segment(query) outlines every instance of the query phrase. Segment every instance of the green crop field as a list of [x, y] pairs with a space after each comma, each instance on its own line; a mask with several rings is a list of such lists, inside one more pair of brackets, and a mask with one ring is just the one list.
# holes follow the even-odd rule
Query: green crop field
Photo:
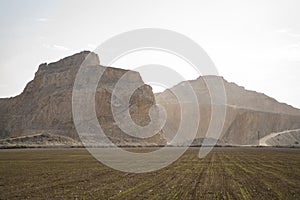
[[173, 199], [281, 199], [300, 199], [300, 149], [251, 148], [215, 148], [208, 156], [201, 160], [197, 156], [199, 148], [191, 148], [182, 157], [171, 165], [158, 171], [141, 174], [135, 174], [120, 172], [109, 168], [97, 161], [84, 149], [28, 149], [0, 150], [0, 199]]

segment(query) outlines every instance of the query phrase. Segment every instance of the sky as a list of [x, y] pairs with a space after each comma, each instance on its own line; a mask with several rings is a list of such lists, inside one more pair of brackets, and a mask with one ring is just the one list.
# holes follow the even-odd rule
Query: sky
[[[136, 0], [119, 1], [115, 0], [83, 1], [71, 0], [67, 1], [49, 0], [40, 1], [36, 0], [19, 1], [15, 0], [1, 0], [0, 5], [0, 97], [10, 97], [20, 94], [28, 82], [33, 79], [39, 64], [53, 62], [65, 57], [84, 50], [93, 50], [99, 45], [113, 36], [130, 30], [142, 28], [159, 28], [171, 30], [185, 35], [200, 45], [208, 54], [215, 64], [221, 76], [230, 82], [234, 82], [248, 89], [264, 93], [282, 102], [300, 108], [300, 95], [299, 91], [300, 79], [300, 0], [251, 0], [247, 1], [239, 0], [213, 0], [209, 1], [193, 0], [186, 1], [172, 0], [161, 1], [157, 0], [148, 1]], [[176, 66], [182, 66], [184, 75], [189, 79], [196, 78], [191, 71], [186, 70], [187, 66], [174, 60], [169, 56], [157, 55], [154, 51], [140, 55], [131, 55], [127, 58], [115, 63], [117, 67], [127, 68], [144, 62], [167, 63]]]

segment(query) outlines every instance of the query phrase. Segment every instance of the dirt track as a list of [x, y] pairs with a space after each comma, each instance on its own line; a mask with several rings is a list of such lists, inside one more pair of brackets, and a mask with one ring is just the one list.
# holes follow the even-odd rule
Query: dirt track
[[272, 146], [268, 144], [267, 145], [267, 141], [272, 138], [276, 137], [278, 135], [284, 134], [297, 131], [300, 131], [300, 129], [296, 129], [294, 130], [288, 130], [280, 132], [272, 133], [264, 137], [259, 140], [259, 145], [264, 146]]

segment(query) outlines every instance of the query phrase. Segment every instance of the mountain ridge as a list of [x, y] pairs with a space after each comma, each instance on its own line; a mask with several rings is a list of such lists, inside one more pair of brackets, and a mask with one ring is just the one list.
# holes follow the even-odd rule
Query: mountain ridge
[[[200, 115], [199, 126], [196, 138], [205, 138], [210, 123], [212, 111], [211, 112], [212, 107], [221, 107], [223, 106], [226, 111], [225, 119], [221, 118], [222, 114], [216, 109], [217, 114], [214, 118], [220, 122], [224, 121], [222, 129], [218, 139], [221, 144], [228, 145], [254, 145], [258, 144], [259, 137], [263, 137], [274, 132], [284, 131], [293, 128], [300, 128], [300, 110], [289, 105], [280, 103], [276, 100], [264, 94], [253, 91], [247, 90], [243, 87], [237, 85], [237, 84], [226, 81], [223, 77], [215, 76], [210, 76], [206, 77], [200, 77], [195, 80], [182, 82], [171, 88], [166, 90], [162, 93], [156, 94], [156, 99], [157, 103], [163, 105], [166, 109], [168, 114], [168, 118], [164, 128], [168, 141], [171, 141], [174, 136], [174, 132], [179, 128], [180, 110], [180, 103], [178, 102], [174, 93], [183, 91], [188, 83], [191, 85], [194, 90], [197, 97], [200, 111]], [[211, 98], [209, 90], [206, 84], [207, 80], [214, 84], [213, 79], [219, 84], [220, 82], [223, 84], [227, 101], [225, 105], [215, 104], [211, 104]], [[217, 102], [222, 102], [222, 97], [215, 93], [213, 97], [217, 98]], [[192, 120], [196, 117], [190, 116], [190, 120]], [[257, 135], [260, 131], [260, 136]]]
[[[278, 102], [277, 100], [262, 93], [246, 89], [219, 76], [201, 76], [194, 80], [182, 82], [160, 93], [153, 94], [151, 86], [145, 85], [139, 73], [134, 71], [100, 65], [100, 60], [97, 54], [87, 51], [83, 51], [48, 64], [44, 63], [40, 64], [33, 80], [28, 83], [21, 94], [8, 98], [0, 98], [0, 138], [17, 137], [41, 133], [60, 135], [79, 140], [73, 121], [72, 112], [72, 90], [78, 69], [87, 56], [91, 58], [88, 65], [95, 66], [105, 69], [104, 73], [99, 82], [96, 92], [96, 111], [99, 122], [111, 140], [119, 145], [162, 145], [171, 140], [178, 127], [180, 115], [180, 107], [173, 93], [174, 89], [184, 90], [186, 83], [190, 83], [196, 93], [201, 114], [201, 118], [196, 140], [201, 141], [200, 137], [205, 139], [205, 133], [208, 128], [211, 116], [211, 100], [210, 93], [207, 87], [206, 81], [213, 83], [214, 79], [221, 81], [224, 86], [227, 99], [226, 107], [227, 111], [222, 132], [218, 141], [222, 144], [253, 145], [259, 142], [260, 137], [264, 137], [271, 133], [300, 128], [300, 110], [287, 104]], [[148, 125], [150, 119], [148, 114], [150, 107], [157, 103], [165, 106], [168, 115], [166, 125], [161, 131], [151, 138], [141, 140], [128, 135], [121, 131], [116, 125], [113, 118], [111, 108], [111, 95], [116, 83], [125, 73], [129, 74], [126, 80], [126, 84], [142, 83], [142, 87], [135, 91], [131, 100], [130, 112], [135, 123], [142, 126]], [[221, 97], [217, 95], [217, 99]]]

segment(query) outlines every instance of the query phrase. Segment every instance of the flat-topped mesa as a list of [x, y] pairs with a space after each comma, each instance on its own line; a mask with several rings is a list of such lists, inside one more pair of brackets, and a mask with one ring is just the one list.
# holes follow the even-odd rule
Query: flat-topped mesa
[[85, 60], [87, 56], [89, 56], [88, 63], [90, 65], [100, 65], [100, 63], [98, 55], [92, 52], [84, 51], [67, 57], [60, 60], [56, 62], [50, 63], [49, 64], [45, 63], [41, 64], [38, 69], [33, 80], [27, 84], [25, 88], [23, 93], [32, 92], [39, 92], [43, 91], [42, 88], [52, 87], [52, 89], [63, 89], [66, 87], [73, 87], [74, 81], [78, 70], [81, 65]]
[[84, 51], [65, 58], [53, 63], [48, 64], [46, 63], [40, 65], [38, 71], [36, 72], [34, 80], [29, 83], [24, 89], [24, 93], [33, 91], [37, 91], [42, 92], [47, 90], [46, 88], [58, 90], [63, 90], [67, 88], [73, 87], [76, 76], [80, 66], [83, 65], [82, 67], [87, 66], [96, 66], [105, 69], [100, 81], [102, 85], [101, 86], [99, 82], [99, 87], [104, 87], [104, 85], [108, 87], [108, 85], [112, 86], [127, 72], [126, 81], [133, 83], [133, 82], [137, 82], [142, 83], [141, 75], [137, 72], [123, 69], [101, 66], [99, 60], [98, 55], [92, 52]]
[[[161, 132], [148, 139], [141, 139], [132, 137], [122, 132], [115, 124], [111, 110], [111, 96], [114, 86], [122, 76], [126, 73], [125, 84], [129, 86], [137, 83], [143, 85], [135, 91], [130, 100], [131, 108], [130, 113], [134, 116], [138, 116], [138, 119], [133, 119], [145, 126], [149, 121], [149, 108], [156, 103], [150, 86], [144, 84], [139, 73], [134, 71], [102, 66], [100, 65], [98, 55], [89, 51], [84, 51], [49, 64], [41, 64], [32, 81], [28, 83], [23, 92], [15, 98], [0, 100], [0, 111], [5, 113], [0, 122], [0, 136], [7, 137], [7, 136], [14, 137], [43, 133], [48, 134], [64, 135], [78, 140], [78, 136], [74, 126], [72, 112], [72, 93], [75, 79], [80, 66], [84, 61], [84, 66], [94, 66], [102, 68], [105, 70], [100, 79], [97, 87], [95, 99], [97, 116], [100, 123], [105, 132], [110, 139], [120, 145], [151, 145], [164, 144], [165, 140]], [[84, 60], [89, 56], [88, 63]]]
[[42, 72], [46, 72], [49, 73], [54, 72], [58, 72], [71, 68], [78, 68], [86, 59], [88, 55], [88, 65], [100, 65], [100, 61], [98, 55], [92, 52], [88, 51], [82, 51], [82, 52], [74, 54], [75, 55], [69, 56], [64, 58], [59, 60], [59, 61], [47, 64], [48, 63], [44, 63], [40, 65], [38, 70], [37, 73], [38, 74]]

